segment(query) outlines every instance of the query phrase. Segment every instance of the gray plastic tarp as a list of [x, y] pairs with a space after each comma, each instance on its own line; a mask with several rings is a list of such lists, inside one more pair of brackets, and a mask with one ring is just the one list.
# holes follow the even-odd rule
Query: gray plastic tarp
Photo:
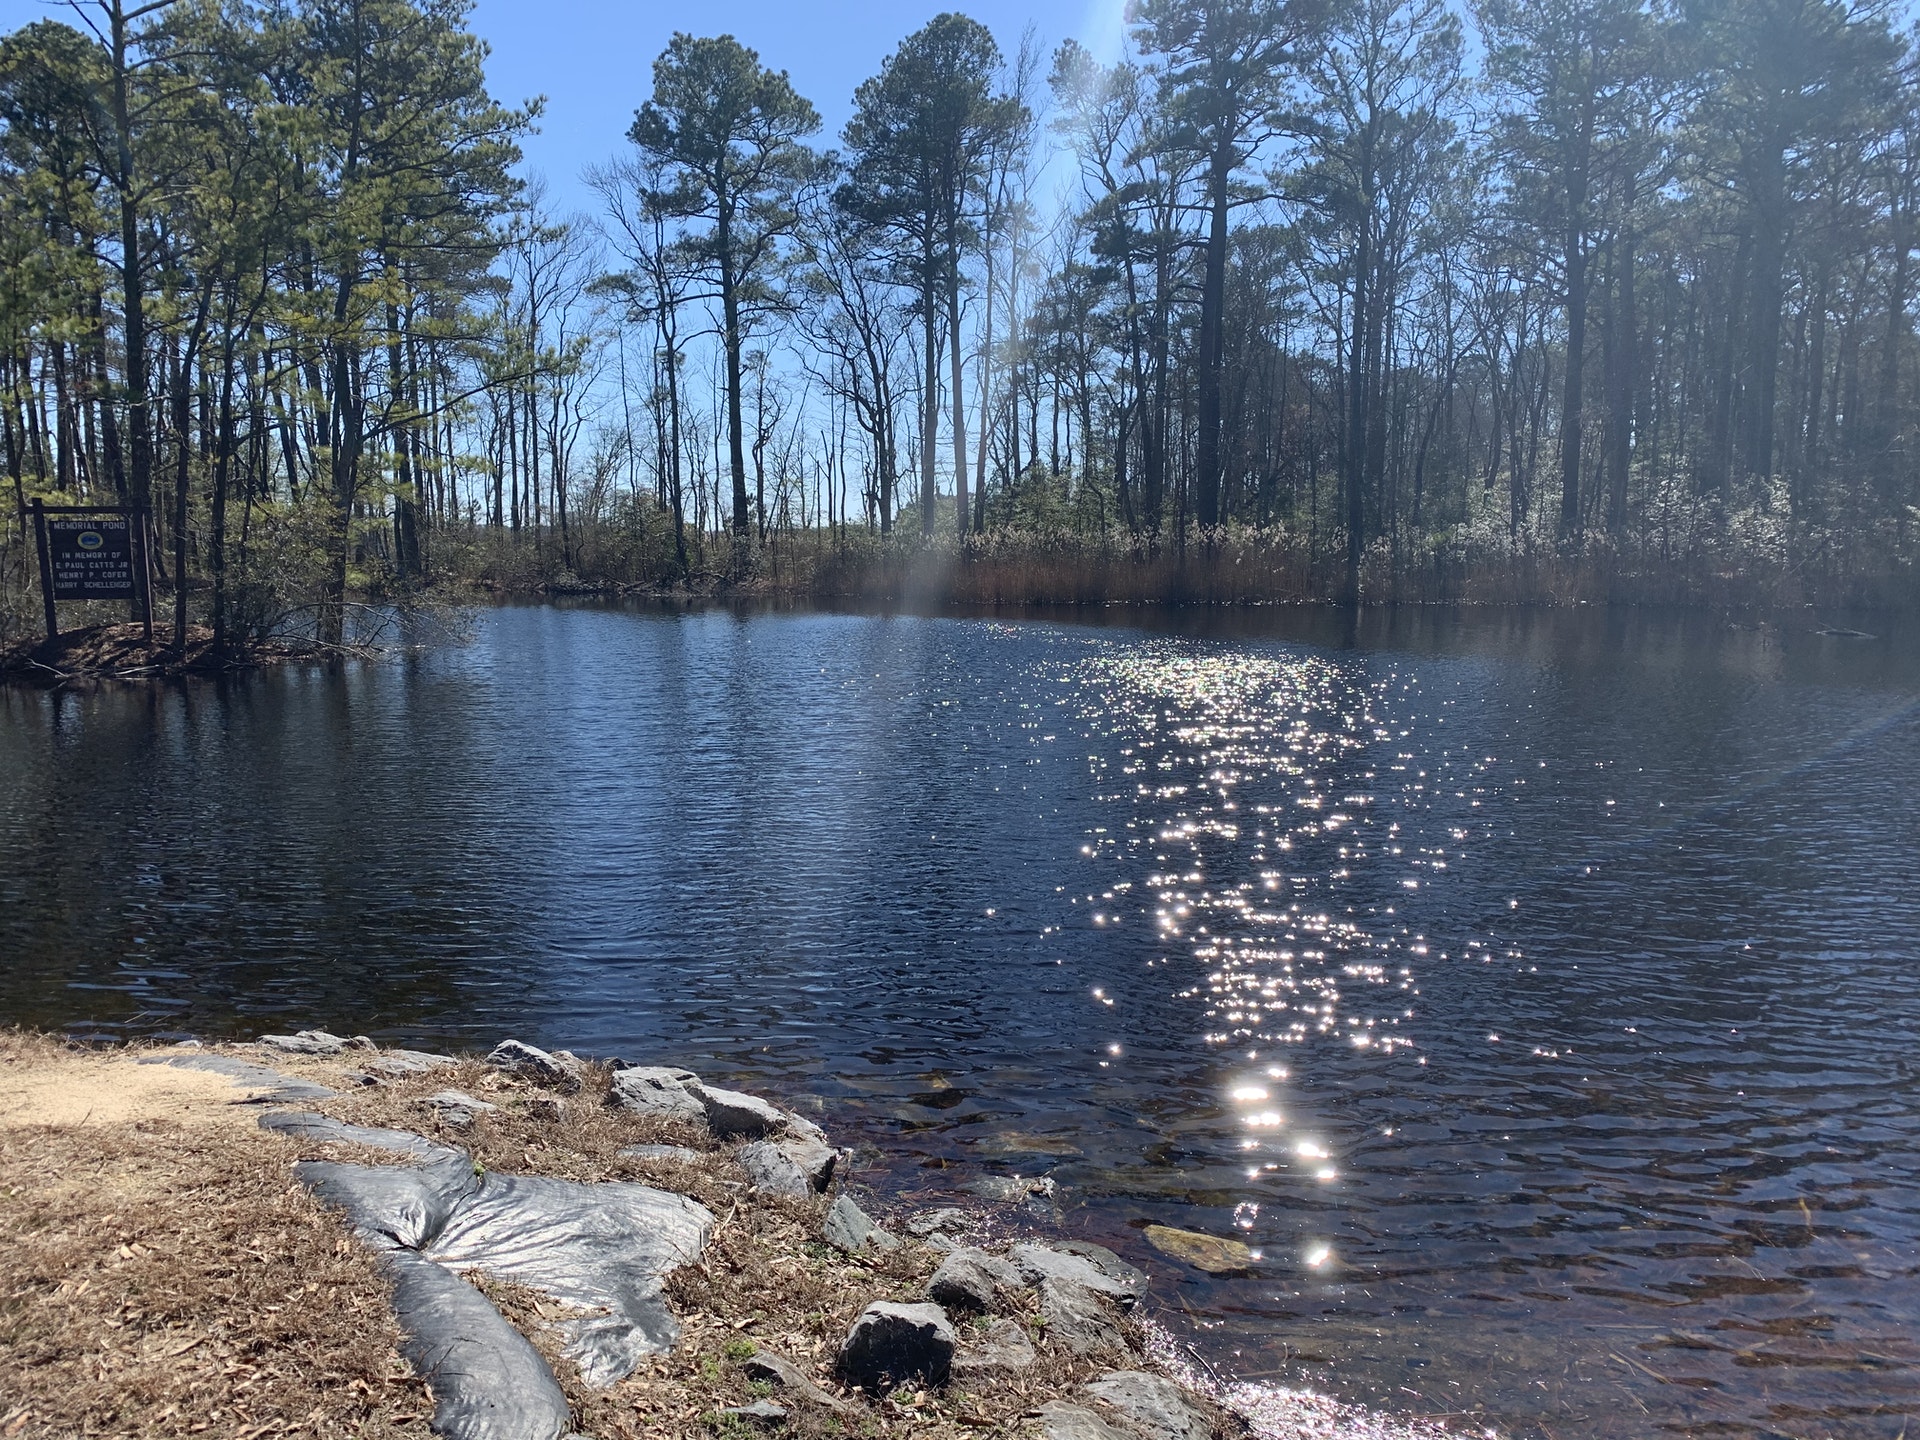
[[556, 1440], [568, 1431], [568, 1407], [547, 1365], [529, 1343], [460, 1274], [471, 1269], [533, 1288], [582, 1313], [558, 1322], [565, 1352], [589, 1384], [606, 1387], [631, 1374], [643, 1356], [670, 1348], [679, 1329], [660, 1292], [666, 1273], [698, 1259], [715, 1220], [708, 1210], [685, 1197], [630, 1182], [592, 1184], [481, 1172], [466, 1153], [404, 1132], [351, 1126], [312, 1113], [282, 1112], [261, 1117], [266, 1127], [310, 1139], [375, 1146], [404, 1155], [415, 1165], [369, 1166], [327, 1161], [302, 1162], [297, 1173], [318, 1196], [346, 1211], [363, 1237], [383, 1253], [396, 1283], [396, 1308], [408, 1339], [407, 1357], [433, 1384], [436, 1401], [435, 1430], [458, 1440]]

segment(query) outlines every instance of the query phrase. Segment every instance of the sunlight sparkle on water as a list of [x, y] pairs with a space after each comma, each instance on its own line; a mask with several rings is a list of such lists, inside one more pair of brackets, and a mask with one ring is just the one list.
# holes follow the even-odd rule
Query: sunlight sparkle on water
[[[1417, 964], [1428, 962], [1430, 945], [1410, 907], [1427, 904], [1428, 881], [1462, 862], [1468, 844], [1487, 832], [1459, 826], [1431, 835], [1416, 826], [1443, 784], [1474, 804], [1495, 758], [1433, 756], [1408, 739], [1412, 726], [1382, 718], [1408, 689], [1403, 679], [1309, 653], [1218, 648], [1168, 641], [1101, 653], [1073, 664], [1068, 679], [1090, 725], [1123, 741], [1119, 763], [1095, 762], [1092, 783], [1115, 819], [1085, 837], [1097, 864], [1111, 867], [1090, 886], [1078, 923], [1102, 930], [1137, 917], [1157, 948], [1148, 968], [1164, 974], [1202, 1044], [1254, 1058], [1272, 1046], [1294, 1046], [1295, 1064], [1263, 1067], [1266, 1082], [1287, 1082], [1339, 1048], [1341, 1066], [1421, 1067]], [[1347, 1144], [1335, 1136], [1286, 1141], [1277, 1133], [1287, 1121], [1328, 1124], [1303, 1096], [1229, 1073], [1219, 1077], [1230, 1108], [1210, 1142], [1238, 1164], [1248, 1195], [1274, 1201], [1265, 1220], [1254, 1197], [1235, 1208], [1234, 1228], [1273, 1245], [1310, 1191], [1319, 1206], [1343, 1172], [1332, 1157]], [[1281, 1440], [1336, 1435], [1386, 1439], [1447, 1433], [1437, 1427], [1407, 1426], [1308, 1392], [1242, 1385], [1232, 1391], [1255, 1433]], [[1285, 1243], [1310, 1271], [1323, 1272], [1333, 1263], [1334, 1241], [1292, 1233]], [[1111, 1006], [1115, 992], [1095, 990], [1096, 1001]]]
[[1145, 1324], [1148, 1351], [1159, 1367], [1193, 1391], [1208, 1396], [1244, 1421], [1255, 1440], [1459, 1440], [1460, 1434], [1430, 1420], [1387, 1416], [1307, 1390], [1220, 1379], [1201, 1370], [1175, 1336], [1150, 1320]]

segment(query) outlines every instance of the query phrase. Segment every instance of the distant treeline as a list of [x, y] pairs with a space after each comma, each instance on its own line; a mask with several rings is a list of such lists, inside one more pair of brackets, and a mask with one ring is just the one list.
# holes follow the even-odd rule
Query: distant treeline
[[[872, 594], [936, 585], [966, 598], [1637, 598], [1909, 603], [1920, 532], [1920, 371], [1910, 301], [1920, 182], [1920, 49], [1887, 7], [1820, 0], [1476, 0], [1465, 19], [1441, 0], [1134, 0], [1126, 56], [1108, 65], [1074, 42], [1006, 55], [983, 25], [946, 13], [908, 37], [860, 89], [835, 149], [790, 79], [732, 37], [672, 39], [617, 157], [589, 175], [600, 213], [564, 217], [515, 172], [537, 110], [493, 101], [463, 0], [80, 1], [72, 24], [37, 22], [0, 39], [0, 416], [13, 494], [148, 505], [159, 584], [180, 620], [208, 620], [222, 638], [300, 622], [337, 637], [351, 594], [411, 592], [449, 578], [507, 585], [770, 585]], [[33, 572], [21, 525], [6, 521], [0, 570], [15, 625]]]

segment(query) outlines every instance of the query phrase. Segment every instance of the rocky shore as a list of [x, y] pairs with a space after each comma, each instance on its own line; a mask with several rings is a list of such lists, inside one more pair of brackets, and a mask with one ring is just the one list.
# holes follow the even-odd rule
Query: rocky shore
[[1047, 1234], [1019, 1195], [955, 1194], [950, 1203], [901, 1214], [851, 1186], [846, 1155], [813, 1120], [680, 1069], [577, 1058], [507, 1039], [482, 1059], [378, 1048], [368, 1040], [309, 1030], [243, 1045], [157, 1048], [132, 1059], [221, 1078], [241, 1092], [263, 1138], [358, 1252], [372, 1255], [388, 1285], [402, 1355], [431, 1398], [431, 1430], [454, 1440], [560, 1440], [564, 1437], [824, 1435], [1015, 1436], [1064, 1440], [1205, 1440], [1249, 1433], [1225, 1391], [1156, 1361], [1146, 1274], [1107, 1248]]

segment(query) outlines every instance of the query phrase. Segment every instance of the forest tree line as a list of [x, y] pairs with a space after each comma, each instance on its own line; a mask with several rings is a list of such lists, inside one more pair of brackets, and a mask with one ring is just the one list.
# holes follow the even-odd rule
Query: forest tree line
[[[598, 213], [561, 216], [520, 173], [519, 143], [539, 115], [492, 99], [465, 0], [86, 0], [0, 39], [0, 405], [11, 497], [145, 506], [161, 603], [226, 637], [300, 622], [338, 640], [354, 595], [414, 592], [432, 583], [846, 586], [932, 551], [960, 572], [1022, 556], [1015, 598], [1049, 598], [1048, 565], [1179, 576], [1188, 593], [1395, 598], [1699, 595], [1731, 575], [1790, 599], [1908, 601], [1920, 505], [1912, 446], [1920, 384], [1910, 298], [1920, 164], [1916, 39], [1888, 7], [1823, 0], [1437, 0], [1134, 0], [1124, 56], [1108, 64], [1076, 43], [1004, 50], [983, 25], [950, 12], [908, 36], [858, 92], [837, 138], [787, 76], [733, 37], [673, 37], [616, 155], [588, 175]], [[30, 545], [11, 516], [0, 558], [13, 611], [31, 581]]]

